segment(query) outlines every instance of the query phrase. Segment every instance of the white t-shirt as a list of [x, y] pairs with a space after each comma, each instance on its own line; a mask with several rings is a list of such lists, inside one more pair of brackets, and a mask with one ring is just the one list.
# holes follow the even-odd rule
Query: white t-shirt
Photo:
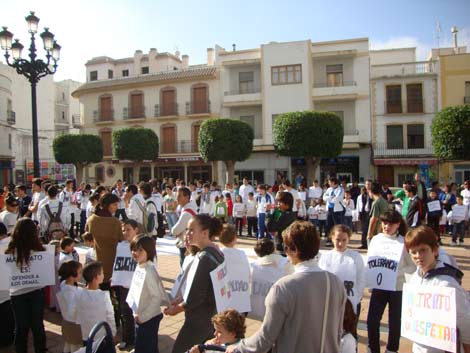
[[466, 205], [470, 205], [470, 190], [466, 189], [464, 189], [461, 191], [461, 195], [463, 198], [463, 204]]
[[6, 226], [8, 235], [9, 234], [11, 234], [16, 224], [18, 218], [18, 214], [5, 210], [0, 213], [0, 222], [4, 224]]
[[254, 194], [254, 189], [252, 185], [248, 184], [246, 185], [242, 184], [239, 189], [239, 195], [241, 195], [243, 203], [247, 203], [248, 199], [248, 196], [250, 192]]
[[309, 198], [318, 199], [322, 197], [323, 192], [322, 188], [318, 186], [317, 187], [313, 186], [310, 186], [308, 192], [308, 196]]
[[301, 199], [299, 193], [296, 189], [292, 188], [288, 191], [292, 194], [293, 198], [293, 205], [292, 210], [293, 212], [297, 212], [298, 210], [297, 204], [297, 200]]
[[327, 211], [326, 205], [318, 205], [314, 207], [318, 215], [318, 220], [327, 220], [328, 210]]
[[[33, 193], [32, 202], [33, 205], [39, 205], [40, 201], [44, 199], [45, 198], [45, 194], [42, 190], [41, 192], [35, 192]], [[39, 220], [37, 213], [38, 211], [34, 212], [36, 213], [32, 213], [32, 220], [37, 221]], [[39, 208], [38, 209], [39, 211]]]
[[314, 208], [316, 207], [310, 206], [308, 209], [307, 214], [309, 219], [318, 219], [318, 213], [316, 209]]

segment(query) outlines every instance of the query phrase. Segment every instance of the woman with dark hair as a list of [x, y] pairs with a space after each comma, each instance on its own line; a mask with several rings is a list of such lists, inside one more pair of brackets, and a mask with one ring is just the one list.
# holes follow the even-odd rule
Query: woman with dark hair
[[200, 249], [195, 258], [188, 273], [188, 279], [191, 278], [191, 272], [195, 272], [192, 282], [187, 282], [183, 297], [178, 301], [173, 302], [171, 306], [165, 309], [165, 314], [172, 316], [184, 311], [185, 313], [185, 322], [179, 333], [172, 350], [173, 353], [181, 353], [185, 352], [193, 346], [212, 338], [213, 330], [211, 319], [217, 312], [216, 305], [210, 273], [224, 261], [224, 255], [213, 241], [222, 231], [222, 223], [217, 219], [206, 215], [200, 214], [195, 216], [188, 222], [187, 233], [189, 244], [195, 246]]
[[[36, 353], [44, 353], [46, 350], [46, 338], [43, 320], [43, 313], [45, 302], [45, 291], [44, 287], [26, 287], [28, 288], [10, 289], [11, 302], [15, 318], [15, 347], [17, 353], [27, 353], [27, 346], [29, 330], [31, 329], [33, 333], [34, 348]], [[38, 234], [38, 229], [35, 223], [29, 218], [20, 218], [16, 224], [11, 236], [11, 240], [4, 254], [13, 254], [16, 258], [16, 266], [22, 267], [30, 265], [30, 257], [34, 252], [45, 251], [45, 249], [41, 243]]]
[[282, 233], [288, 226], [294, 222], [297, 218], [295, 214], [292, 210], [294, 201], [293, 197], [291, 193], [286, 191], [279, 191], [276, 196], [277, 206], [280, 213], [276, 212], [270, 214], [267, 227], [268, 227], [268, 231], [273, 233], [274, 235], [275, 248], [281, 255], [285, 256]]
[[277, 281], [270, 290], [266, 299], [266, 313], [261, 327], [254, 335], [241, 341], [238, 345], [230, 346], [225, 352], [238, 352], [245, 353], [266, 352], [272, 349], [273, 353], [289, 352], [294, 353], [316, 352], [331, 353], [338, 353], [343, 329], [343, 319], [346, 297], [343, 283], [333, 274], [324, 271], [319, 268], [315, 259], [319, 251], [320, 239], [315, 228], [309, 221], [295, 221], [282, 233], [286, 253], [294, 267], [294, 273], [286, 276]]
[[98, 205], [96, 205], [94, 213], [88, 218], [85, 229], [93, 235], [96, 253], [96, 260], [102, 262], [103, 266], [104, 279], [102, 284], [100, 286], [102, 290], [109, 290], [113, 265], [116, 253], [117, 244], [122, 238], [121, 222], [113, 216], [119, 206], [119, 199], [116, 195], [109, 193], [104, 193], [100, 199]]

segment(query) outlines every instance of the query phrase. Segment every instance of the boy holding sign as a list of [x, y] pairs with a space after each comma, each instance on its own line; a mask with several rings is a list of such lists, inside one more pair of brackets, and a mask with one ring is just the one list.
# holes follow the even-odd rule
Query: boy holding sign
[[[409, 284], [427, 286], [450, 287], [455, 289], [455, 301], [454, 305], [456, 310], [456, 325], [460, 335], [460, 340], [466, 353], [470, 352], [470, 313], [468, 309], [470, 306], [470, 301], [466, 292], [459, 284], [462, 277], [463, 273], [457, 269], [447, 264], [442, 263], [438, 258], [438, 247], [437, 240], [432, 229], [425, 226], [421, 226], [408, 232], [405, 238], [405, 245], [418, 269], [413, 275]], [[443, 349], [441, 344], [445, 343], [445, 335], [436, 339], [432, 339], [433, 334], [431, 330], [430, 335], [419, 337], [415, 336], [411, 337], [402, 327], [405, 336], [411, 338], [415, 341], [413, 345], [413, 352], [442, 353], [448, 349]], [[434, 316], [437, 322], [439, 316], [450, 315], [444, 311], [440, 313], [436, 311]], [[419, 306], [420, 302], [414, 304]], [[432, 301], [433, 305], [437, 301]]]
[[367, 319], [368, 345], [371, 353], [380, 353], [380, 323], [386, 306], [389, 305], [389, 330], [387, 346], [387, 352], [398, 352], [400, 337], [400, 327], [402, 300], [402, 290], [405, 279], [405, 272], [411, 273], [415, 272], [415, 267], [409, 255], [404, 248], [404, 235], [406, 231], [406, 225], [400, 213], [396, 211], [388, 211], [380, 216], [383, 231], [372, 238], [368, 250], [368, 257], [366, 267], [367, 286], [372, 290]]

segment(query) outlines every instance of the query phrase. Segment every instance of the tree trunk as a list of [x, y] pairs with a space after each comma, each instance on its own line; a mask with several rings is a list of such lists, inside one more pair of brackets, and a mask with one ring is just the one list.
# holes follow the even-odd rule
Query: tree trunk
[[307, 168], [307, 185], [311, 185], [315, 177], [317, 167], [319, 164], [321, 160], [320, 158], [310, 157], [305, 157], [306, 164]]
[[135, 161], [134, 164], [133, 169], [133, 173], [134, 179], [133, 184], [137, 185], [140, 182], [139, 178], [139, 174], [141, 162], [139, 162]]
[[217, 181], [218, 183], [218, 163], [217, 161], [213, 161], [211, 162], [212, 170], [212, 181]]
[[82, 163], [78, 163], [75, 165], [76, 173], [76, 182], [77, 188], [80, 183], [84, 181], [83, 178], [83, 172], [84, 166]]
[[224, 161], [226, 166], [226, 178], [225, 183], [230, 183], [231, 185], [234, 181], [234, 175], [235, 165], [235, 161]]

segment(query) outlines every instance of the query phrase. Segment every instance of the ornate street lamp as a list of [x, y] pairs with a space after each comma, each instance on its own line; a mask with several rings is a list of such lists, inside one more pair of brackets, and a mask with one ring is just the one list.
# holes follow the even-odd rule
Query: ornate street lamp
[[[60, 52], [61, 46], [54, 40], [54, 36], [46, 27], [40, 37], [43, 39], [47, 62], [37, 58], [36, 51], [35, 38], [38, 28], [39, 18], [31, 11], [29, 15], [25, 18], [28, 25], [28, 31], [31, 35], [31, 43], [29, 49], [29, 61], [20, 57], [24, 47], [17, 38], [12, 44], [13, 34], [4, 27], [0, 34], [0, 46], [5, 52], [6, 61], [9, 66], [15, 68], [18, 74], [25, 76], [31, 84], [32, 118], [33, 155], [34, 171], [34, 177], [40, 177], [39, 157], [38, 136], [37, 111], [36, 86], [40, 79], [45, 76], [56, 73], [57, 67], [57, 62], [60, 57]], [[9, 60], [12, 56], [12, 61]]]

